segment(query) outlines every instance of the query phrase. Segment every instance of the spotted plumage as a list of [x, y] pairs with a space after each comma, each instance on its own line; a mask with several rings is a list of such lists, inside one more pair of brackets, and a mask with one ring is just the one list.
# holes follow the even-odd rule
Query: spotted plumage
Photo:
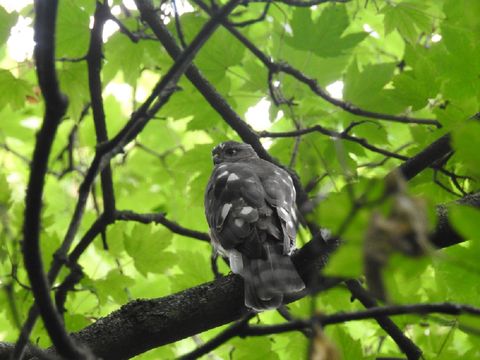
[[297, 292], [303, 289], [304, 285], [289, 257], [295, 247], [296, 227], [295, 189], [291, 178], [287, 172], [272, 163], [260, 159], [250, 145], [229, 141], [216, 146], [212, 152], [215, 166], [206, 189], [205, 198], [205, 210], [213, 246], [216, 251], [228, 258], [232, 271], [241, 275], [245, 282], [245, 305], [258, 311], [281, 306], [284, 295]]

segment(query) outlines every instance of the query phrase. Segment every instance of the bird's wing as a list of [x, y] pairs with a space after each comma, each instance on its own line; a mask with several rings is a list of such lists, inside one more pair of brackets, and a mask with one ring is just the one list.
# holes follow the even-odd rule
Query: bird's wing
[[[229, 250], [239, 248], [242, 253], [247, 253], [253, 257], [259, 257], [261, 252], [260, 243], [257, 238], [256, 226], [260, 218], [271, 215], [272, 211], [266, 204], [265, 199], [266, 194], [258, 177], [247, 164], [237, 163], [227, 163], [216, 166], [208, 183], [205, 198], [206, 216], [213, 236], [224, 250]], [[278, 232], [278, 229], [269, 229], [273, 232]]]
[[262, 182], [262, 186], [265, 192], [265, 200], [276, 212], [280, 222], [282, 232], [283, 250], [283, 254], [289, 254], [295, 249], [295, 243], [297, 223], [296, 206], [295, 204], [296, 194], [292, 179], [286, 171], [268, 162], [262, 160], [258, 160], [258, 173]]

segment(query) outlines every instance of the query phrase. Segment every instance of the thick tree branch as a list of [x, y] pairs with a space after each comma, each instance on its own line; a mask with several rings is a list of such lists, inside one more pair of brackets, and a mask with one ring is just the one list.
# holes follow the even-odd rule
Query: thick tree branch
[[188, 289], [182, 292], [158, 299], [132, 301], [113, 313], [73, 335], [79, 341], [88, 345], [96, 355], [106, 359], [118, 360], [126, 359], [152, 349], [236, 320], [246, 313], [243, 300], [243, 285], [240, 276], [230, 275], [212, 282]]
[[437, 161], [441, 160], [445, 156], [452, 151], [450, 143], [450, 134], [446, 134], [441, 137], [431, 144], [426, 148], [417, 154], [400, 165], [399, 169], [403, 175], [407, 180], [411, 179], [426, 168], [430, 166]]
[[[73, 359], [80, 359], [85, 357], [85, 353], [78, 348], [66, 332], [62, 321], [50, 297], [50, 284], [45, 274], [40, 252], [40, 240], [41, 214], [45, 175], [52, 146], [60, 120], [65, 113], [68, 101], [64, 95], [60, 93], [55, 67], [54, 55], [55, 51], [55, 38], [56, 18], [58, 1], [35, 1], [35, 8], [35, 46], [34, 55], [36, 63], [38, 80], [45, 102], [46, 109], [42, 126], [39, 132], [35, 146], [25, 201], [25, 213], [23, 233], [24, 234], [23, 249], [25, 267], [29, 277], [34, 297], [48, 333], [53, 343], [60, 355]], [[20, 358], [24, 349], [20, 346], [15, 354]]]

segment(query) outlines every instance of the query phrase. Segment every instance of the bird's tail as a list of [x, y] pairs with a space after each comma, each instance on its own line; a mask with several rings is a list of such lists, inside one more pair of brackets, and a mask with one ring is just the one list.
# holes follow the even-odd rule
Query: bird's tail
[[283, 254], [280, 247], [269, 244], [265, 244], [266, 257], [258, 259], [247, 259], [243, 256], [243, 269], [242, 274], [245, 284], [245, 305], [248, 307], [258, 311], [277, 308], [282, 304], [284, 295], [295, 293], [304, 289], [305, 285], [303, 281], [300, 277], [289, 256]]

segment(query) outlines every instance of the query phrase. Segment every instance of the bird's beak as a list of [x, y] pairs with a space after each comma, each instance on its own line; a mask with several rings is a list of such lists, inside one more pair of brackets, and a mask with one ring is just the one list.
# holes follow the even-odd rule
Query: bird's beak
[[214, 165], [216, 165], [220, 163], [220, 156], [218, 154], [214, 154], [213, 157], [213, 161]]

